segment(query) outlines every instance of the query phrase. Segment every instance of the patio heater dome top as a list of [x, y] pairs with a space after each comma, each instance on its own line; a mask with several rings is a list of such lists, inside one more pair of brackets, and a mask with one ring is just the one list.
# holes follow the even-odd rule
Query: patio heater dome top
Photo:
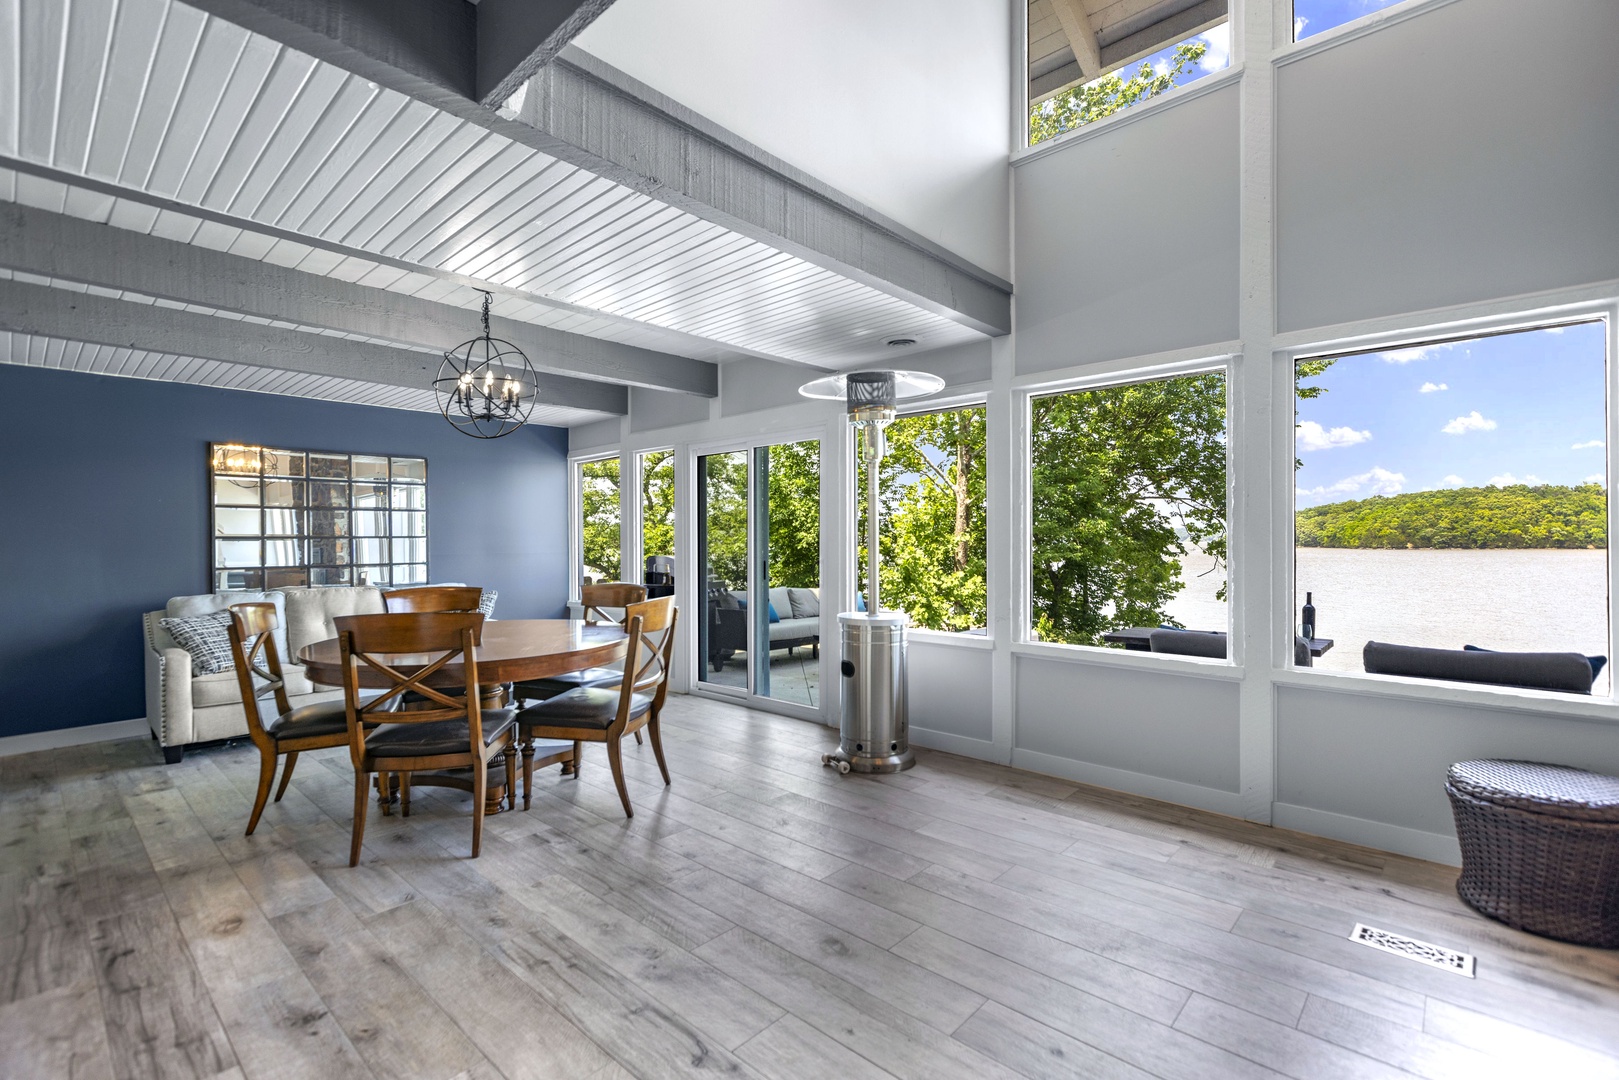
[[878, 370], [834, 374], [806, 383], [798, 389], [803, 397], [822, 400], [845, 400], [851, 413], [864, 408], [893, 408], [898, 402], [937, 393], [946, 384], [941, 377], [924, 372], [905, 370]]

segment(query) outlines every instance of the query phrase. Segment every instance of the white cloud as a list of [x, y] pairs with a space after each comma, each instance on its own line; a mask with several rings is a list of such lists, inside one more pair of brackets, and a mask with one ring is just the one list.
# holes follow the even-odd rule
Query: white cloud
[[1518, 485], [1537, 485], [1543, 482], [1533, 474], [1527, 474], [1521, 479], [1509, 472], [1491, 478], [1488, 482], [1488, 486], [1502, 487]]
[[1358, 431], [1350, 427], [1343, 426], [1326, 429], [1315, 421], [1305, 421], [1297, 425], [1296, 441], [1300, 451], [1315, 451], [1356, 445], [1372, 439], [1370, 431]]
[[1384, 351], [1378, 354], [1384, 362], [1402, 364], [1431, 358], [1439, 353], [1452, 349], [1459, 343], [1451, 342], [1432, 345], [1418, 346]]
[[1428, 381], [1423, 383], [1418, 392], [1425, 394], [1436, 392], [1445, 391], [1449, 389], [1448, 384]]
[[1197, 37], [1207, 45], [1206, 53], [1199, 61], [1199, 68], [1206, 73], [1224, 69], [1230, 65], [1230, 23], [1224, 23]]
[[1443, 479], [1443, 483], [1453, 486], [1465, 486], [1465, 480], [1461, 477], [1454, 474], [1450, 474]]
[[1593, 474], [1586, 477], [1584, 482], [1590, 484], [1595, 484], [1606, 485], [1606, 477], [1602, 474]]
[[1571, 446], [1571, 450], [1579, 450], [1597, 448], [1603, 448], [1605, 445], [1604, 441], [1599, 439], [1593, 439], [1576, 443]]
[[1482, 416], [1478, 411], [1474, 410], [1470, 414], [1453, 419], [1442, 428], [1443, 433], [1457, 435], [1463, 434], [1469, 431], [1483, 431], [1494, 430], [1497, 426], [1497, 421]]
[[1403, 474], [1392, 472], [1381, 467], [1375, 467], [1367, 472], [1345, 478], [1329, 486], [1321, 486], [1311, 489], [1298, 489], [1297, 495], [1316, 497], [1331, 495], [1367, 495], [1394, 494], [1402, 491], [1406, 479]]
[[1306, 17], [1295, 17], [1294, 22], [1294, 39], [1298, 40], [1304, 29], [1308, 25], [1309, 21]]
[[1545, 328], [1545, 332], [1550, 334], [1559, 335], [1564, 334], [1566, 327], [1560, 326], [1552, 327]]

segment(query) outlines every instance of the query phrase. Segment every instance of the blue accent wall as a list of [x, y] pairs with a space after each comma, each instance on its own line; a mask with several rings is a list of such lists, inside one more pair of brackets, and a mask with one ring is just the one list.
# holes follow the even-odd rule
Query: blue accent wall
[[530, 425], [498, 441], [469, 439], [432, 414], [0, 364], [0, 399], [8, 404], [0, 425], [0, 737], [145, 716], [142, 612], [161, 608], [171, 596], [209, 592], [207, 445], [227, 441], [357, 453], [423, 456], [429, 463], [429, 574], [432, 581], [460, 581], [498, 589], [497, 618], [559, 617], [567, 594], [567, 430]]

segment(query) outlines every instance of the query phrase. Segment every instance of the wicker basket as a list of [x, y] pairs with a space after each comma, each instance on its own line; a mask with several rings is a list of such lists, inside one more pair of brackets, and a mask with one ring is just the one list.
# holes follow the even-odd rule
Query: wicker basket
[[1454, 812], [1464, 865], [1456, 888], [1462, 899], [1479, 912], [1517, 929], [1577, 944], [1619, 949], [1619, 780], [1565, 767], [1513, 761], [1473, 761], [1454, 764], [1447, 775], [1446, 790]]

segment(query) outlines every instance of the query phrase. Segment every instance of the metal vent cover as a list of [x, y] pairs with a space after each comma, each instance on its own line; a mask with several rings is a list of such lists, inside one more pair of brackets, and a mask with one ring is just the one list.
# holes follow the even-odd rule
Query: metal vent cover
[[1349, 937], [1352, 941], [1411, 960], [1471, 978], [1475, 977], [1475, 956], [1398, 934], [1357, 923]]

